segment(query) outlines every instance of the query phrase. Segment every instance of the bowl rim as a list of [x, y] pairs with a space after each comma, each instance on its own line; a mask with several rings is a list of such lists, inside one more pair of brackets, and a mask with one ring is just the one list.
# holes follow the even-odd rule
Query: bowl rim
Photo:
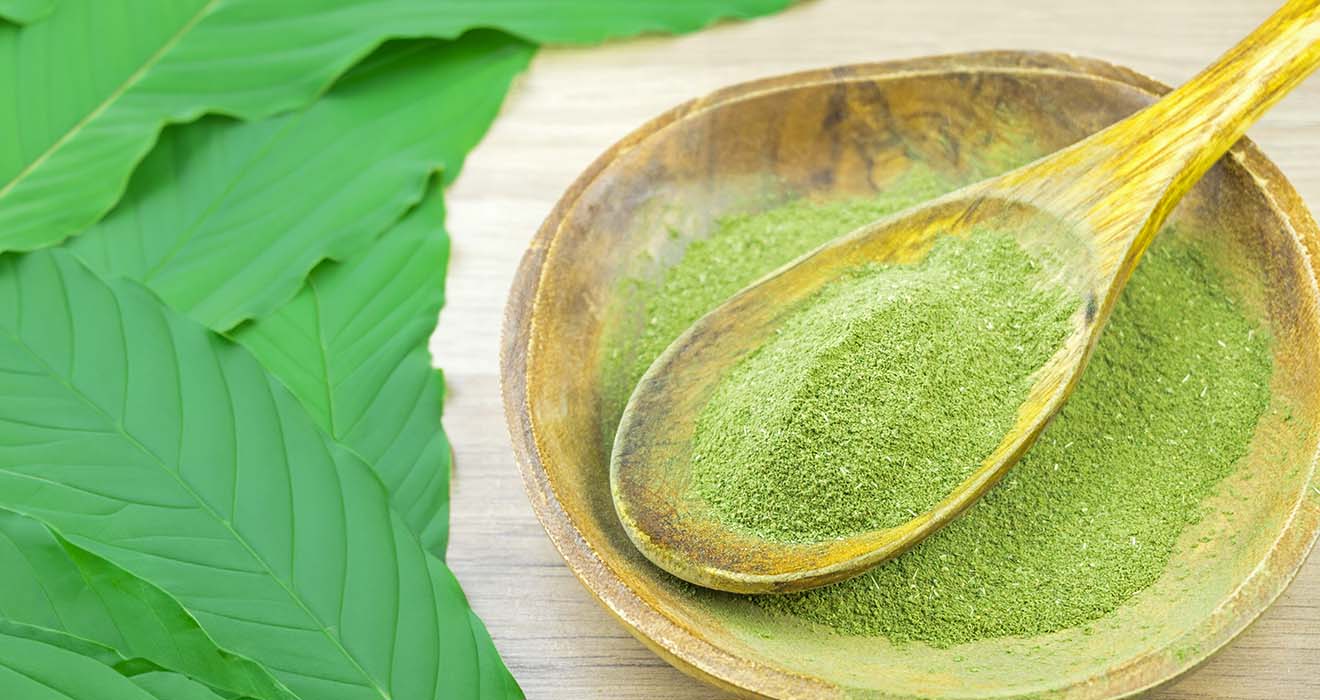
[[[758, 79], [729, 86], [671, 108], [641, 125], [605, 150], [569, 186], [534, 235], [517, 268], [503, 316], [500, 359], [500, 385], [508, 430], [526, 493], [539, 522], [568, 567], [586, 590], [636, 638], [679, 670], [726, 691], [750, 697], [816, 696], [836, 691], [834, 685], [728, 652], [652, 605], [624, 582], [584, 537], [556, 495], [540, 454], [528, 400], [527, 382], [533, 325], [542, 273], [565, 218], [581, 196], [614, 160], [657, 132], [695, 113], [776, 92], [825, 83], [885, 80], [961, 72], [1044, 73], [1121, 83], [1158, 97], [1172, 88], [1137, 71], [1102, 60], [1055, 52], [1017, 51], [976, 51], [831, 67]], [[1178, 639], [1133, 657], [1095, 676], [1045, 691], [1096, 700], [1129, 697], [1165, 684], [1204, 662], [1252, 624], [1283, 592], [1294, 579], [1320, 535], [1320, 449], [1310, 458], [1310, 475], [1270, 550], [1216, 610]], [[1303, 264], [1310, 268], [1311, 287], [1320, 295], [1313, 260], [1320, 259], [1320, 229], [1295, 188], [1253, 142], [1243, 137], [1226, 156], [1249, 175], [1302, 251]], [[1167, 664], [1170, 648], [1195, 649]], [[1222, 619], [1217, 612], [1234, 606], [1233, 615]]]

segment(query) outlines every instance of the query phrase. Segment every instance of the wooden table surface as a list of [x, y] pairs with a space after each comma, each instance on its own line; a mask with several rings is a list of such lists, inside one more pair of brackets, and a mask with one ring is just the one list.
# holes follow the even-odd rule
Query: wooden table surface
[[[638, 643], [591, 598], [563, 564], [531, 513], [511, 451], [498, 392], [498, 352], [501, 314], [515, 268], [532, 233], [573, 178], [607, 146], [660, 111], [724, 85], [770, 75], [832, 65], [981, 49], [1035, 49], [1076, 53], [1122, 63], [1167, 82], [1181, 83], [1271, 13], [1276, 0], [812, 0], [774, 17], [720, 26], [682, 38], [650, 38], [589, 49], [545, 49], [513, 90], [490, 134], [470, 157], [448, 200], [453, 244], [447, 304], [430, 347], [450, 383], [445, 422], [456, 451], [449, 560], [528, 698], [685, 700], [720, 698], [722, 694], [674, 670]], [[1199, 669], [1154, 695], [1161, 699], [1320, 700], [1320, 557], [1312, 557], [1290, 589], [1252, 629]], [[1320, 79], [1319, 75], [1279, 105], [1251, 133], [1316, 210], [1320, 210]]]

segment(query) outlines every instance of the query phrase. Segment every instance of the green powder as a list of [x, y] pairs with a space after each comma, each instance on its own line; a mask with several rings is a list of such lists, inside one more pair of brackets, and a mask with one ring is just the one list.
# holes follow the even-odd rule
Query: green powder
[[[809, 593], [752, 598], [764, 610], [828, 625], [842, 633], [886, 637], [897, 643], [919, 641], [942, 647], [993, 637], [1037, 635], [1085, 625], [1110, 613], [1162, 575], [1181, 531], [1200, 517], [1201, 502], [1232, 469], [1245, 450], [1267, 401], [1271, 359], [1266, 333], [1244, 317], [1199, 249], [1166, 232], [1154, 243], [1128, 285], [1077, 391], [1032, 449], [996, 488], [963, 516], [904, 555], [860, 577]], [[936, 195], [949, 186], [921, 175], [874, 199], [819, 205], [801, 201], [760, 215], [735, 217], [721, 222], [707, 239], [690, 244], [683, 258], [655, 281], [633, 281], [620, 298], [625, 311], [646, 319], [645, 330], [612, 337], [603, 378], [610, 431], [640, 374], [686, 326], [744, 285], [796, 256], [881, 214]]]
[[945, 236], [918, 265], [869, 265], [825, 287], [792, 315], [771, 341], [748, 356], [720, 383], [696, 424], [691, 475], [696, 490], [728, 524], [767, 538], [784, 541], [822, 540], [900, 524], [933, 507], [979, 466], [1013, 426], [1017, 407], [1026, 398], [1032, 374], [1062, 345], [1079, 300], [1062, 289], [1042, 283], [1039, 265], [1006, 234], [986, 231], [964, 239]]
[[904, 555], [860, 577], [818, 591], [756, 600], [768, 610], [794, 614], [847, 632], [945, 646], [991, 637], [1034, 635], [1079, 626], [1101, 617], [1159, 578], [1184, 527], [1199, 518], [1201, 502], [1244, 454], [1256, 423], [1267, 404], [1271, 359], [1266, 338], [1235, 306], [1200, 253], [1172, 240], [1158, 242], [1147, 254], [1124, 293], [1076, 391], [1039, 440], [998, 486], [964, 515]]

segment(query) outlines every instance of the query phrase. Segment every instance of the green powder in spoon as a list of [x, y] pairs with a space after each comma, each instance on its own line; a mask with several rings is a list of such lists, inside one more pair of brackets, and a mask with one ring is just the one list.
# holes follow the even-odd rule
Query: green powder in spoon
[[984, 231], [966, 238], [942, 237], [919, 265], [869, 265], [833, 282], [802, 304], [770, 341], [744, 359], [720, 382], [697, 422], [693, 445], [692, 477], [695, 490], [728, 525], [777, 541], [813, 541], [898, 525], [932, 508], [983, 462], [1014, 425], [1017, 407], [1026, 399], [1032, 376], [1064, 342], [1078, 298], [1044, 280], [1040, 267], [1008, 234]]
[[[1197, 247], [1166, 233], [1155, 241], [1128, 285], [1077, 390], [1034, 447], [990, 493], [963, 516], [904, 555], [858, 578], [803, 594], [752, 597], [766, 611], [822, 624], [842, 633], [886, 637], [897, 643], [918, 641], [942, 647], [1002, 636], [1031, 636], [1082, 626], [1105, 616], [1160, 577], [1184, 528], [1199, 518], [1203, 501], [1244, 453], [1267, 402], [1272, 363], [1266, 332], [1247, 318]], [[953, 185], [919, 171], [877, 198], [821, 204], [798, 202], [763, 214], [734, 217], [720, 222], [708, 238], [690, 243], [682, 259], [653, 280], [633, 280], [620, 293], [623, 315], [645, 319], [644, 329], [607, 336], [604, 367], [605, 411], [611, 432], [632, 389], [648, 365], [691, 323], [749, 282], [805, 252], [876, 217], [949, 190]]]

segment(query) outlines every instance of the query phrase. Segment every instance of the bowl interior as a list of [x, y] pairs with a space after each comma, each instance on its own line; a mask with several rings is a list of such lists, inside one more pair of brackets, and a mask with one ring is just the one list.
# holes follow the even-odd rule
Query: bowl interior
[[515, 288], [506, 353], [507, 390], [515, 441], [538, 514], [577, 575], [635, 634], [685, 669], [735, 690], [770, 695], [973, 698], [1045, 694], [1062, 697], [1115, 697], [1164, 681], [1202, 660], [1244, 627], [1286, 586], [1314, 540], [1320, 518], [1320, 489], [1312, 492], [1320, 415], [1320, 338], [1315, 277], [1306, 258], [1320, 252], [1315, 225], [1283, 177], [1249, 144], [1240, 144], [1187, 198], [1173, 217], [1177, 230], [1212, 257], [1245, 307], [1273, 336], [1272, 398], [1246, 456], [1206, 505], [1206, 517], [1186, 530], [1163, 577], [1128, 603], [1091, 626], [1032, 638], [992, 639], [946, 649], [838, 634], [793, 618], [770, 616], [741, 597], [698, 590], [657, 570], [633, 548], [615, 517], [608, 486], [609, 445], [621, 405], [604, 391], [605, 346], [612, 334], [637, 332], [645, 310], [619, 293], [628, 278], [654, 278], [726, 214], [761, 211], [798, 196], [826, 200], [877, 193], [917, 164], [965, 184], [1011, 168], [1075, 141], [1151, 102], [1162, 87], [1136, 74], [1098, 62], [1047, 55], [996, 53], [924, 59], [795, 75], [727, 89], [662, 116], [611, 150], [570, 190], [540, 233]]

